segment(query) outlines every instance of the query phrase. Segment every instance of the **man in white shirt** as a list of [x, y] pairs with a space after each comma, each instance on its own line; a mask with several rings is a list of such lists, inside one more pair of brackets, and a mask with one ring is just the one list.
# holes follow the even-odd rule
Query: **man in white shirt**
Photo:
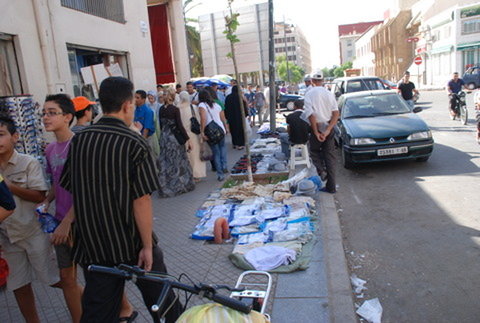
[[339, 112], [335, 96], [323, 86], [323, 76], [321, 72], [312, 73], [311, 79], [314, 86], [306, 94], [304, 100], [304, 117], [308, 118], [311, 125], [312, 133], [310, 137], [310, 153], [313, 162], [319, 174], [324, 170], [323, 162], [325, 165], [325, 170], [327, 174], [327, 180], [325, 190], [332, 194], [336, 192], [335, 173], [335, 160], [334, 127], [339, 118]]
[[199, 102], [198, 99], [198, 93], [195, 89], [193, 83], [194, 82], [188, 81], [186, 84], [186, 89], [190, 97], [190, 103], [195, 106], [197, 106]]

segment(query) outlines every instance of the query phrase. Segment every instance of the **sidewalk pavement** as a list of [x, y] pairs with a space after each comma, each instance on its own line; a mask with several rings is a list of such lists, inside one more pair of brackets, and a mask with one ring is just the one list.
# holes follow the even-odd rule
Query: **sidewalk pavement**
[[[271, 314], [272, 322], [356, 322], [348, 271], [343, 249], [340, 227], [333, 196], [327, 193], [320, 193], [317, 199], [317, 210], [321, 220], [317, 230], [317, 239], [309, 269], [305, 271], [283, 274], [273, 274], [273, 286], [270, 301], [266, 312]], [[185, 273], [195, 282], [234, 285], [241, 271], [229, 261], [228, 257], [234, 246], [230, 244], [217, 245], [188, 238], [199, 219], [193, 216], [211, 191], [222, 186], [216, 179], [215, 173], [210, 171], [207, 163], [208, 177], [199, 183], [194, 191], [173, 198], [161, 199], [157, 195], [153, 195], [154, 230], [159, 238], [159, 244], [162, 248], [169, 273], [175, 276]], [[61, 291], [35, 282], [33, 286], [36, 298], [36, 305], [42, 322], [66, 322], [71, 321]], [[0, 293], [0, 322], [22, 322], [22, 317], [12, 293], [3, 289]], [[139, 314], [135, 322], [152, 322], [144, 305], [140, 294], [137, 289], [131, 282], [127, 282], [126, 289], [130, 301]], [[232, 150], [229, 137], [227, 141], [229, 166], [232, 166], [245, 151]], [[200, 304], [206, 302], [194, 296], [188, 305]], [[83, 283], [81, 272], [80, 279]]]

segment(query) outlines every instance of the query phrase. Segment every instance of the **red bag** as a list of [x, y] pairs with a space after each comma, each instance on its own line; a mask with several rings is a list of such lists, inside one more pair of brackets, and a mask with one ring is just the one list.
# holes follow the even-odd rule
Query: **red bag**
[[6, 283], [9, 272], [9, 268], [6, 260], [5, 259], [0, 257], [0, 287], [3, 287]]

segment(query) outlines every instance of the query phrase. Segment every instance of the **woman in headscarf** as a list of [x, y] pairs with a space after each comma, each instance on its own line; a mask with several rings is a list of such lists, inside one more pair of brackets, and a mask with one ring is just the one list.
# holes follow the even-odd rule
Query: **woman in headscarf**
[[[158, 191], [161, 197], [170, 197], [191, 191], [195, 188], [192, 171], [190, 164], [187, 157], [187, 151], [191, 150], [190, 138], [185, 129], [182, 122], [179, 109], [173, 105], [175, 98], [175, 90], [170, 87], [167, 91], [165, 106], [160, 109], [159, 116], [161, 135], [159, 143], [160, 147], [160, 153], [157, 160], [160, 188]], [[178, 136], [183, 137], [187, 141], [183, 144], [179, 143]]]
[[157, 158], [159, 154], [159, 142], [160, 130], [158, 120], [158, 116], [161, 105], [157, 100], [157, 93], [154, 91], [149, 91], [147, 94], [147, 106], [151, 108], [151, 109], [154, 113], [154, 117], [155, 131], [153, 135], [149, 137], [148, 138], [147, 140], [150, 146], [151, 147], [155, 157]]
[[[233, 86], [231, 94], [227, 96], [225, 103], [225, 115], [229, 125], [234, 149], [243, 149], [245, 145], [244, 128], [246, 120], [242, 117], [239, 99], [238, 89], [237, 85]], [[242, 96], [245, 115], [245, 117], [248, 116], [248, 106], [246, 101]]]
[[206, 163], [200, 160], [200, 152], [201, 144], [199, 135], [196, 134], [191, 131], [191, 118], [194, 117], [200, 122], [200, 117], [197, 109], [193, 107], [190, 103], [189, 95], [187, 91], [182, 91], [179, 95], [180, 102], [178, 107], [180, 111], [181, 119], [184, 127], [190, 139], [191, 150], [187, 152], [189, 161], [193, 171], [193, 176], [195, 181], [198, 181], [202, 178], [206, 177]]

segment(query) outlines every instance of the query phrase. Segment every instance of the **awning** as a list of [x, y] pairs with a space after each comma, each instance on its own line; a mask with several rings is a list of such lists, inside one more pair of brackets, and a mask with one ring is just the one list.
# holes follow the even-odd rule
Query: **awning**
[[457, 45], [457, 50], [461, 50], [476, 49], [480, 48], [480, 41], [476, 42], [474, 42], [461, 44]]
[[436, 48], [433, 48], [430, 52], [430, 54], [436, 54], [446, 52], [450, 52], [453, 48], [453, 46], [452, 45], [449, 45], [440, 47]]

